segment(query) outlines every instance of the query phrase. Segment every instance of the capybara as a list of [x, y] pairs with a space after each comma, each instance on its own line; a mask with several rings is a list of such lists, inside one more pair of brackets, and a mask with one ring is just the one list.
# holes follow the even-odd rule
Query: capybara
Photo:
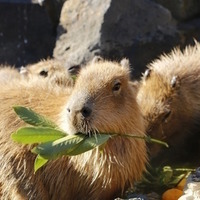
[[123, 61], [122, 64], [108, 61], [101, 61], [87, 65], [81, 70], [75, 84], [74, 88], [70, 87], [61, 87], [54, 83], [48, 83], [44, 80], [38, 81], [38, 79], [27, 82], [22, 80], [15, 85], [13, 82], [1, 88], [0, 93], [0, 175], [0, 180], [2, 192], [2, 199], [9, 199], [16, 200], [27, 199], [31, 200], [35, 199], [50, 200], [58, 199], [63, 200], [72, 200], [79, 199], [92, 200], [113, 199], [124, 192], [128, 187], [133, 186], [134, 182], [140, 179], [145, 167], [147, 160], [146, 145], [144, 140], [130, 137], [117, 136], [112, 138], [107, 142], [102, 151], [98, 148], [89, 151], [79, 155], [70, 157], [66, 156], [50, 161], [34, 174], [33, 170], [35, 155], [30, 152], [31, 146], [18, 144], [11, 140], [11, 133], [25, 125], [13, 111], [12, 106], [17, 105], [25, 106], [30, 108], [54, 121], [58, 126], [69, 134], [76, 134], [78, 131], [88, 135], [94, 134], [109, 133], [128, 134], [140, 136], [145, 136], [144, 125], [143, 118], [136, 100], [136, 94], [134, 86], [129, 80], [129, 67]]
[[7, 83], [13, 80], [14, 79], [20, 80], [18, 79], [20, 79], [20, 75], [18, 70], [14, 67], [13, 67], [6, 65], [0, 65], [0, 84]]
[[69, 65], [65, 67], [61, 62], [53, 59], [49, 59], [47, 60], [42, 60], [38, 63], [30, 64], [25, 67], [21, 67], [20, 69], [13, 67], [5, 65], [0, 65], [0, 83], [5, 84], [15, 79], [20, 80], [18, 79], [23, 79], [28, 80], [26, 81], [32, 80], [33, 77], [36, 77], [40, 79], [45, 79], [46, 81], [55, 83], [61, 86], [74, 86], [75, 81], [75, 77], [78, 73], [80, 69], [80, 65], [69, 66]]
[[[200, 134], [196, 134], [196, 139], [191, 139], [193, 134], [199, 133], [200, 129], [200, 44], [195, 41], [195, 45], [186, 47], [183, 52], [179, 48], [175, 48], [171, 53], [163, 55], [158, 59], [149, 64], [148, 68], [144, 74], [139, 86], [137, 98], [138, 104], [140, 105], [146, 124], [146, 133], [155, 138], [165, 141], [169, 144], [169, 149], [164, 148], [164, 152], [170, 152], [171, 158], [177, 155], [177, 159], [180, 155], [175, 153], [177, 151], [184, 153], [186, 151], [189, 156], [197, 155], [196, 149], [198, 139], [197, 138]], [[152, 157], [157, 156], [161, 150], [161, 146], [155, 144], [150, 146], [150, 153]], [[189, 150], [193, 145], [194, 149]], [[185, 150], [187, 145], [189, 149]]]
[[73, 77], [75, 75], [77, 75], [80, 69], [80, 67], [79, 65], [69, 66], [64, 66], [64, 63], [54, 59], [48, 59], [46, 60], [42, 60], [36, 63], [27, 65], [26, 67], [21, 67], [20, 74], [25, 78], [30, 79], [34, 76], [44, 78], [49, 81], [54, 82], [59, 85], [66, 86], [73, 86], [75, 81]]

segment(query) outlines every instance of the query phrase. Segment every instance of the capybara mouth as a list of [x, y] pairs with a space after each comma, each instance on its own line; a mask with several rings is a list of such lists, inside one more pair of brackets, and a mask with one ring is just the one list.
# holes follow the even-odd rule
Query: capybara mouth
[[97, 130], [91, 129], [89, 130], [84, 130], [80, 131], [77, 133], [75, 134], [81, 134], [85, 135], [89, 137], [94, 136], [98, 134], [99, 134], [101, 133]]
[[76, 125], [77, 131], [76, 135], [77, 134], [80, 133], [90, 137], [91, 136], [99, 134], [101, 132], [96, 128], [92, 127], [90, 121], [88, 120], [82, 120], [81, 123], [80, 123]]

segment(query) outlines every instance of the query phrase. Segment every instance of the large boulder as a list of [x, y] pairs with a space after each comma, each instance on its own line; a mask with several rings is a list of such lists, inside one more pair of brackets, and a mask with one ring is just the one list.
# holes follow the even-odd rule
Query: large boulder
[[145, 68], [145, 64], [149, 62], [165, 49], [170, 50], [178, 41], [176, 35], [176, 26], [171, 14], [168, 10], [156, 3], [149, 0], [86, 0], [69, 0], [64, 3], [61, 14], [56, 45], [54, 51], [54, 57], [65, 62], [73, 62], [76, 64], [81, 64], [86, 62], [93, 58], [96, 54], [113, 60], [125, 57], [129, 58], [135, 69], [135, 74], [139, 76], [141, 71]]

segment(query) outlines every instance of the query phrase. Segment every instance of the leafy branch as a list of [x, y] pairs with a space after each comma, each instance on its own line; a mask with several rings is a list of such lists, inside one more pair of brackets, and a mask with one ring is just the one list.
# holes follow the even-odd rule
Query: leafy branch
[[69, 135], [58, 128], [59, 127], [47, 118], [36, 113], [31, 109], [20, 106], [15, 106], [14, 110], [21, 119], [32, 126], [30, 127], [24, 127], [20, 128], [15, 132], [11, 136], [14, 141], [24, 144], [39, 144], [32, 149], [32, 153], [37, 154], [34, 165], [34, 170], [35, 172], [41, 167], [46, 164], [50, 160], [55, 159], [64, 155], [73, 156], [86, 152], [95, 148], [99, 146], [103, 146], [109, 139], [117, 136], [124, 137], [131, 137], [144, 140], [147, 142], [152, 142], [160, 144], [168, 147], [167, 143], [154, 139], [149, 136], [141, 136], [125, 134], [124, 135], [118, 134], [104, 133], [88, 136], [84, 134], [80, 133], [73, 135]]

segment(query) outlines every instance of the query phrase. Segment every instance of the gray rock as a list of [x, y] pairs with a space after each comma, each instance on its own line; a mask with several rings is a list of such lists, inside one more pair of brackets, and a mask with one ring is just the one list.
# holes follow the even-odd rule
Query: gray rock
[[58, 59], [65, 60], [71, 60], [80, 64], [91, 59], [95, 54], [100, 52], [100, 45], [101, 27], [103, 23], [104, 19], [104, 15], [110, 5], [110, 0], [103, 0], [105, 1], [97, 0], [90, 0], [86, 1], [82, 0], [75, 0], [73, 1], [66, 1], [62, 9], [60, 20], [60, 24], [58, 28], [58, 39], [56, 43], [56, 46], [54, 50], [54, 57]]
[[173, 16], [178, 20], [186, 20], [191, 18], [197, 15], [198, 14], [200, 14], [200, 0], [175, 0], [171, 1], [161, 0], [154, 0], [154, 1], [159, 3], [170, 10]]
[[[60, 24], [58, 28], [58, 38], [56, 42], [56, 46], [53, 54], [56, 59], [67, 61], [72, 60], [77, 64], [81, 64], [88, 61], [94, 57], [94, 55], [99, 55], [114, 60], [118, 60], [123, 57], [127, 57], [135, 67], [136, 71], [141, 71], [141, 68], [156, 55], [161, 52], [161, 48], [160, 44], [170, 38], [173, 44], [167, 41], [168, 48], [170, 49], [177, 40], [175, 36], [176, 30], [176, 26], [170, 12], [163, 7], [149, 0], [90, 0], [86, 1], [82, 0], [69, 0], [64, 3], [61, 14], [60, 20]], [[149, 48], [151, 52], [149, 54]], [[153, 48], [153, 53], [151, 50]]]

